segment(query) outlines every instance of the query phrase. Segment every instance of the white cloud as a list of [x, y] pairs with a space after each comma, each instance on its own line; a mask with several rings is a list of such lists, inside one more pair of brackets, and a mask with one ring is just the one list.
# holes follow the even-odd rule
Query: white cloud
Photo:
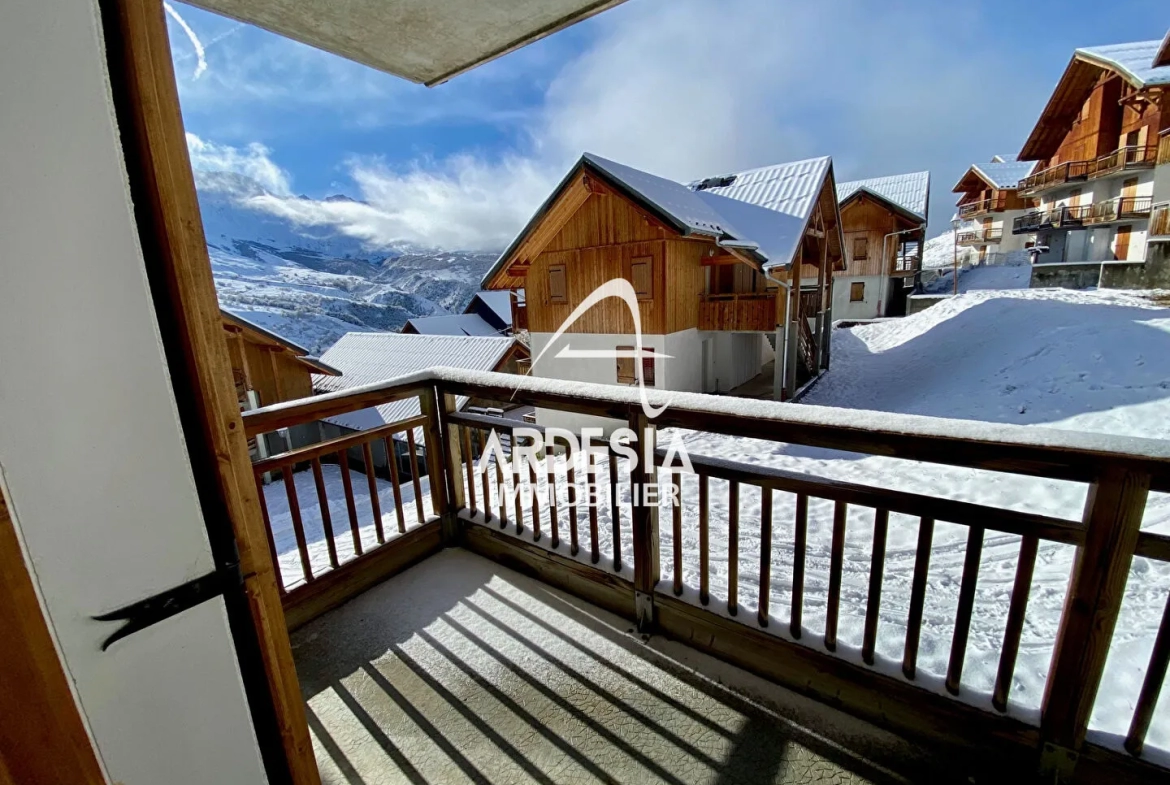
[[[806, 4], [758, 0], [714, 3], [710, 0], [638, 1], [605, 13], [594, 24], [596, 41], [555, 75], [518, 148], [501, 155], [462, 154], [443, 160], [422, 159], [401, 167], [370, 159], [349, 161], [350, 173], [366, 205], [291, 199], [288, 177], [258, 144], [239, 150], [197, 140], [191, 156], [209, 167], [218, 163], [263, 182], [273, 196], [262, 207], [305, 225], [330, 225], [375, 245], [403, 242], [467, 249], [501, 248], [512, 237], [583, 150], [680, 180], [817, 155], [832, 154], [839, 180], [930, 168], [933, 172], [932, 214], [938, 227], [951, 215], [949, 187], [968, 162], [1015, 149], [1047, 88], [989, 45], [972, 12], [956, 4], [899, 4], [878, 7], [860, 0]], [[317, 66], [348, 71], [353, 65], [308, 49], [292, 68], [293, 82], [310, 86], [308, 100], [327, 100], [328, 74], [317, 73]], [[996, 118], [989, 124], [988, 107], [971, 88], [977, 85], [1013, 85], [997, 93]], [[381, 83], [372, 77], [345, 88], [372, 96]], [[440, 106], [456, 83], [427, 94]], [[268, 88], [289, 96], [288, 83], [278, 82]]]
[[251, 178], [272, 194], [279, 196], [288, 196], [291, 192], [289, 174], [271, 160], [269, 148], [256, 142], [242, 148], [206, 141], [191, 133], [186, 133], [186, 141], [193, 169], [200, 171], [218, 171], [231, 172]]

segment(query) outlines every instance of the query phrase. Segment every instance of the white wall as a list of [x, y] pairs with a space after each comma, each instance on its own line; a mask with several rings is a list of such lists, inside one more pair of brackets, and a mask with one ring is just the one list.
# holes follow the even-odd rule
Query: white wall
[[85, 721], [110, 779], [127, 785], [265, 782], [222, 600], [207, 602], [101, 651], [99, 643], [119, 625], [89, 618], [204, 574], [213, 566], [148, 292], [109, 95], [96, 3], [91, 0], [5, 0], [0, 10], [0, 264], [0, 471], [31, 569]]
[[[832, 309], [832, 317], [834, 321], [845, 319], [868, 319], [882, 316], [882, 299], [888, 300], [888, 288], [893, 285], [900, 285], [900, 281], [886, 279], [883, 287], [883, 276], [840, 276], [834, 278]], [[864, 297], [862, 301], [850, 302], [852, 283], [864, 283]]]
[[764, 351], [761, 343], [766, 343], [765, 335], [758, 333], [739, 333], [715, 332], [710, 334], [713, 340], [717, 392], [728, 392], [757, 376], [762, 370]]

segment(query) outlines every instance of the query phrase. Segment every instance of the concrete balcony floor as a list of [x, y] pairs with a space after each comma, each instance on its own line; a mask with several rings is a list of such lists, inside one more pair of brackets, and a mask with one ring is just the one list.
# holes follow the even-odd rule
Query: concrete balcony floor
[[323, 781], [328, 784], [377, 785], [384, 783], [579, 783], [583, 782], [668, 783], [875, 783], [948, 780], [928, 764], [927, 755], [904, 740], [659, 636], [641, 637], [618, 617], [462, 549], [449, 549], [378, 586], [293, 633], [293, 646]]

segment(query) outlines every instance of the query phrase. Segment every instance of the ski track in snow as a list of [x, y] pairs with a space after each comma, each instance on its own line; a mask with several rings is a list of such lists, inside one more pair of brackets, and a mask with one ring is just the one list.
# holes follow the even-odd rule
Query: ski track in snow
[[[815, 404], [1170, 439], [1170, 311], [1123, 293], [1023, 290], [970, 292], [911, 317], [835, 331], [832, 370], [805, 400]], [[682, 432], [690, 453], [791, 470], [829, 478], [1080, 520], [1085, 485], [694, 432]], [[1170, 564], [1137, 558], [1133, 565], [1104, 678], [1090, 724], [1096, 740], [1116, 746], [1127, 731], [1170, 588]], [[1036, 723], [1074, 554], [1071, 546], [1041, 543], [1008, 708], [1014, 716]], [[989, 710], [1021, 538], [989, 531], [985, 535], [973, 617], [962, 680], [962, 700]], [[941, 692], [949, 656], [968, 528], [939, 521], [934, 531], [916, 684]], [[917, 519], [891, 513], [882, 587], [876, 668], [898, 679], [900, 672], [918, 531]], [[872, 552], [873, 509], [849, 507], [838, 635], [838, 655], [859, 662]], [[802, 644], [821, 648], [825, 624], [833, 503], [810, 498]], [[787, 638], [791, 604], [795, 496], [778, 492], [774, 496], [769, 632]], [[760, 491], [741, 485], [739, 503], [738, 620], [755, 626], [758, 603]], [[728, 512], [726, 482], [710, 482], [710, 610], [727, 614]], [[684, 476], [682, 525], [684, 597], [696, 603], [699, 583], [697, 479]], [[282, 483], [265, 488], [286, 581], [301, 574]], [[313, 478], [305, 471], [295, 476], [315, 564], [326, 565]], [[598, 510], [599, 566], [614, 570], [606, 458], [597, 470], [604, 496]], [[619, 464], [621, 574], [632, 577], [628, 469], [623, 459]], [[1170, 753], [1170, 699], [1163, 695], [1147, 738], [1148, 755]], [[350, 532], [336, 467], [326, 467], [329, 499], [340, 551]], [[673, 574], [671, 510], [660, 509], [661, 591], [670, 591]], [[559, 552], [569, 555], [569, 524], [564, 458], [557, 460]], [[1152, 493], [1142, 527], [1170, 533], [1170, 497]], [[583, 507], [577, 515], [581, 562], [590, 563], [589, 517]], [[360, 521], [371, 518], [364, 475], [354, 475]], [[397, 528], [387, 482], [382, 504], [387, 533]], [[550, 509], [541, 503], [542, 544], [550, 548]], [[532, 511], [525, 505], [522, 536], [532, 541]], [[509, 531], [516, 532], [517, 510], [507, 504]], [[492, 514], [497, 512], [499, 489], [491, 476]], [[414, 502], [404, 499], [412, 527]], [[362, 534], [373, 543], [372, 526]], [[537, 483], [547, 493], [547, 476]]]

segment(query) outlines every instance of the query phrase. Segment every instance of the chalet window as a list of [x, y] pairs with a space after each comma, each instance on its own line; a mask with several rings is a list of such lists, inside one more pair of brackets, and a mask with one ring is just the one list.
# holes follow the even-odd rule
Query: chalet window
[[864, 290], [865, 286], [864, 282], [854, 282], [850, 284], [850, 302], [859, 302], [864, 301]]
[[853, 258], [855, 261], [867, 259], [868, 249], [868, 237], [858, 237], [853, 239]]
[[631, 278], [638, 300], [651, 300], [653, 295], [652, 276], [652, 260], [649, 256], [632, 259], [631, 268]]
[[[617, 383], [634, 385], [638, 382], [635, 362], [636, 358], [632, 356], [635, 351], [635, 346], [618, 346], [616, 351], [632, 355], [617, 358]], [[643, 380], [646, 386], [655, 386], [655, 360], [652, 348], [644, 348], [643, 353], [651, 356], [645, 356], [641, 359]]]
[[549, 301], [552, 303], [567, 303], [566, 268], [564, 264], [552, 264], [548, 270], [548, 285]]

